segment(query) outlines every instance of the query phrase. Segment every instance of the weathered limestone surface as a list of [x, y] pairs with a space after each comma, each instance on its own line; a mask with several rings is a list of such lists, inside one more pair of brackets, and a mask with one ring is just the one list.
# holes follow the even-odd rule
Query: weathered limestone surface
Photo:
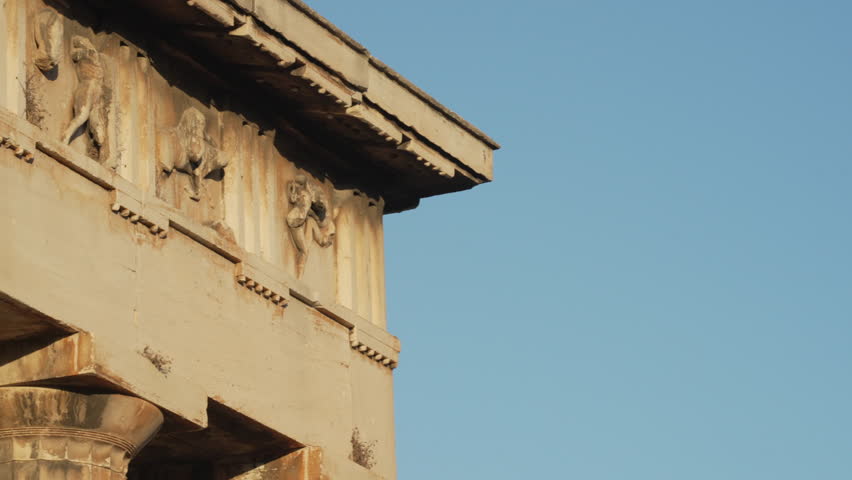
[[142, 399], [120, 395], [84, 394], [55, 389], [22, 387], [0, 387], [0, 479], [67, 480], [84, 478], [120, 480], [125, 478], [130, 460], [148, 443], [163, 423], [163, 416], [157, 408]]
[[[400, 342], [387, 331], [382, 216], [416, 206], [420, 198], [469, 188], [491, 179], [493, 141], [371, 56], [369, 52], [300, 2], [286, 0], [190, 1], [0, 0], [0, 235], [0, 465], [15, 478], [73, 478], [81, 467], [91, 474], [142, 480], [163, 478], [272, 479], [394, 479], [393, 372], [399, 362]], [[112, 448], [113, 457], [74, 458], [66, 469], [50, 466], [71, 454], [74, 435], [95, 440], [91, 451]], [[3, 450], [5, 440], [33, 446], [26, 460], [18, 447]], [[124, 415], [134, 404], [145, 418]], [[41, 477], [21, 477], [23, 471], [44, 472]], [[95, 416], [80, 420], [81, 405]]]

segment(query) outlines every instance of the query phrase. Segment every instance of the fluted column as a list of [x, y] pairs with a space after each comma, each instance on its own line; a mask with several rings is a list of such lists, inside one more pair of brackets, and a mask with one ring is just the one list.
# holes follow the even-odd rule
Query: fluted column
[[85, 394], [50, 388], [20, 387], [2, 387], [0, 391], [0, 480], [125, 480], [129, 461], [156, 434], [163, 422], [163, 415], [155, 406], [138, 398], [114, 394]]

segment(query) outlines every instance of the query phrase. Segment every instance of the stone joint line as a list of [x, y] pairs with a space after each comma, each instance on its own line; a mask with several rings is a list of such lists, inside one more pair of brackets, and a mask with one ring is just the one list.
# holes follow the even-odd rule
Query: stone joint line
[[95, 431], [74, 428], [56, 427], [17, 427], [11, 428], [0, 429], [0, 439], [29, 436], [64, 437], [100, 441], [117, 447], [126, 451], [131, 458], [136, 454], [138, 447], [131, 442], [112, 434]]

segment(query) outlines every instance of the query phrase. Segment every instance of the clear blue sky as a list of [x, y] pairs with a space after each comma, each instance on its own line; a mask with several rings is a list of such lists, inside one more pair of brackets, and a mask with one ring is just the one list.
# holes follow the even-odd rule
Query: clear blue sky
[[589, 480], [849, 480], [852, 473], [852, 119], [852, 2], [815, 0], [661, 1], [311, 0], [310, 4], [369, 48], [377, 56], [501, 142], [494, 183], [463, 193], [425, 200], [416, 211], [386, 217], [390, 330], [403, 339], [402, 365], [395, 373], [399, 471], [401, 480], [547, 478]]

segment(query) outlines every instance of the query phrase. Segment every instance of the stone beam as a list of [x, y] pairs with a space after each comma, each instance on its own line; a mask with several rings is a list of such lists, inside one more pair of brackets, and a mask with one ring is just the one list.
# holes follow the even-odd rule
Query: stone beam
[[170, 368], [166, 361], [158, 358], [156, 352], [144, 351], [136, 356], [136, 368], [125, 370], [133, 374], [123, 376], [108, 366], [111, 362], [97, 347], [90, 334], [78, 333], [56, 340], [48, 345], [34, 348], [32, 343], [18, 342], [5, 346], [0, 358], [0, 386], [29, 385], [43, 385], [67, 387], [90, 387], [138, 395], [154, 401], [168, 411], [173, 424], [171, 430], [194, 430], [207, 426], [207, 394], [186, 379], [162, 374], [163, 370]]

